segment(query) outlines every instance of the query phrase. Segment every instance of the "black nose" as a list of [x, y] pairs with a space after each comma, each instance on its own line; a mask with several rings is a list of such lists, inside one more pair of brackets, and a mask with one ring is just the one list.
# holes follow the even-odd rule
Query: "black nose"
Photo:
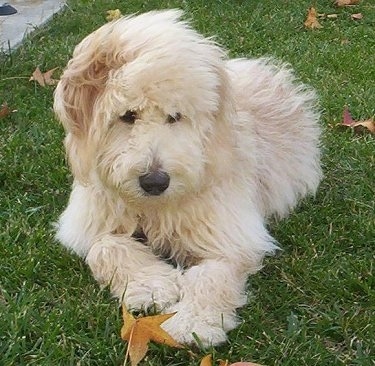
[[142, 189], [147, 193], [151, 195], [159, 195], [163, 192], [168, 188], [170, 182], [170, 178], [168, 174], [164, 172], [158, 170], [146, 174], [139, 177], [139, 182]]

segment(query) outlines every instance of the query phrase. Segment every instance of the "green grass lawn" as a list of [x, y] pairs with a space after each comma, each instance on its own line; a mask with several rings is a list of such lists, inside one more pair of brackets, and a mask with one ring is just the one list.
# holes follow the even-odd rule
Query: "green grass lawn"
[[[375, 3], [364, 0], [356, 7], [336, 9], [329, 0], [314, 1], [319, 13], [338, 13], [338, 19], [321, 21], [323, 28], [317, 31], [305, 31], [303, 24], [310, 1], [274, 0], [191, 0], [105, 1], [71, 0], [64, 12], [55, 17], [46, 27], [38, 30], [10, 55], [0, 56], [0, 103], [6, 102], [15, 112], [0, 122], [0, 365], [123, 365], [126, 347], [120, 338], [121, 316], [116, 302], [106, 290], [100, 290], [83, 261], [55, 243], [52, 224], [66, 205], [72, 179], [66, 165], [62, 143], [63, 129], [54, 119], [52, 108], [53, 87], [43, 88], [27, 80], [38, 65], [43, 71], [59, 66], [58, 74], [67, 62], [75, 45], [86, 35], [105, 22], [105, 10], [119, 8], [123, 14], [172, 7], [184, 8], [198, 30], [207, 35], [215, 35], [232, 57], [270, 55], [291, 63], [301, 79], [317, 89], [321, 102], [324, 151], [323, 161], [325, 178], [315, 198], [304, 201], [287, 220], [270, 224], [270, 230], [284, 249], [278, 256], [267, 259], [264, 269], [249, 280], [249, 304], [239, 312], [243, 323], [230, 334], [228, 344], [207, 351], [197, 350], [195, 358], [186, 351], [152, 345], [143, 364], [157, 366], [197, 365], [206, 352], [213, 352], [215, 358], [251, 361], [269, 366], [330, 365], [375, 365], [375, 205], [374, 201], [375, 175], [375, 139], [368, 134], [358, 135], [338, 127], [345, 103], [355, 119], [364, 119], [375, 116]], [[351, 21], [350, 14], [362, 12], [362, 21]]]

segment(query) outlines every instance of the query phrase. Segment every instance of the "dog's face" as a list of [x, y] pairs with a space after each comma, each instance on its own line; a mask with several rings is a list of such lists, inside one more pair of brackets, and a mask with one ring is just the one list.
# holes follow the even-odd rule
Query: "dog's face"
[[181, 13], [174, 11], [148, 13], [107, 24], [86, 38], [76, 48], [73, 57], [63, 75], [55, 93], [55, 109], [67, 132], [66, 147], [73, 172], [77, 179], [88, 181], [99, 178], [104, 185], [116, 190], [129, 201], [137, 202], [175, 198], [201, 189], [213, 175], [210, 167], [218, 165], [212, 161], [221, 158], [218, 148], [230, 138], [224, 131], [227, 110], [230, 103], [225, 72], [223, 70], [222, 51], [210, 41], [200, 36], [184, 23], [177, 20]]

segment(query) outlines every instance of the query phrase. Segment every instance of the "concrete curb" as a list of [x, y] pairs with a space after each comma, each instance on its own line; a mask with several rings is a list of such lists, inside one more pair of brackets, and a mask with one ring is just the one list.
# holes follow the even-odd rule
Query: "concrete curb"
[[[66, 0], [13, 0], [6, 3], [16, 8], [17, 12], [16, 14], [5, 16], [0, 16], [0, 50], [4, 52], [8, 52], [17, 48], [22, 42], [25, 36], [44, 24], [56, 13], [62, 10], [66, 3]], [[0, 2], [0, 6], [5, 3]]]

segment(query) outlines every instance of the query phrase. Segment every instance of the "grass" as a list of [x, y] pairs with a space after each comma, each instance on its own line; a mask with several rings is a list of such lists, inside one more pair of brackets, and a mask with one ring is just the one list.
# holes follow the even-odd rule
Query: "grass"
[[[118, 336], [122, 321], [116, 303], [105, 290], [100, 290], [82, 260], [68, 253], [54, 241], [52, 225], [67, 202], [71, 180], [64, 158], [62, 145], [63, 131], [52, 115], [52, 87], [42, 88], [27, 80], [37, 65], [44, 71], [56, 67], [63, 68], [77, 43], [87, 34], [105, 22], [105, 10], [119, 8], [124, 14], [171, 7], [184, 8], [197, 29], [207, 35], [215, 34], [233, 57], [271, 55], [291, 63], [302, 80], [314, 86], [320, 95], [324, 133], [324, 180], [316, 197], [303, 202], [287, 220], [270, 224], [270, 230], [282, 245], [283, 253], [267, 260], [264, 269], [249, 281], [249, 303], [240, 313], [242, 320], [240, 327], [230, 333], [229, 343], [210, 351], [216, 358], [251, 361], [266, 365], [355, 365], [362, 366], [375, 365], [375, 276], [374, 272], [375, 232], [374, 174], [375, 162], [373, 135], [356, 135], [338, 127], [344, 104], [348, 104], [355, 119], [363, 119], [374, 116], [375, 96], [373, 84], [375, 79], [375, 6], [364, 0], [356, 7], [336, 9], [330, 1], [313, 1], [320, 13], [338, 13], [337, 20], [322, 20], [324, 28], [318, 31], [305, 31], [302, 26], [310, 1], [267, 0], [263, 1], [203, 0], [96, 1], [72, 0], [64, 12], [56, 16], [47, 26], [37, 30], [14, 53], [0, 57], [0, 103], [6, 101], [16, 112], [0, 121], [0, 365], [123, 365], [125, 346]], [[187, 351], [177, 351], [153, 345], [144, 364], [155, 366], [197, 365], [206, 351], [200, 350], [193, 359]], [[363, 21], [352, 21], [349, 14], [363, 12]]]

